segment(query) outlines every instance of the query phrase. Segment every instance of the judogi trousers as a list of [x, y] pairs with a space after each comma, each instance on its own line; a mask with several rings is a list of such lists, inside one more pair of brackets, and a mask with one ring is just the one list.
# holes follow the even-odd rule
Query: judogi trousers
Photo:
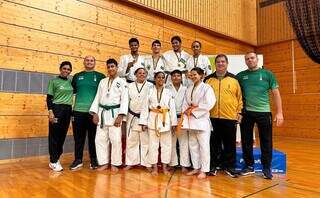
[[[191, 166], [190, 162], [189, 147], [189, 132], [186, 130], [182, 130], [179, 136], [177, 137], [178, 136], [174, 133], [173, 132], [172, 141], [172, 150], [170, 166], [177, 166], [178, 164], [184, 167], [189, 167]], [[179, 149], [177, 149], [177, 140], [179, 144]], [[177, 152], [179, 152], [179, 159], [178, 161], [178, 157]]]
[[122, 146], [121, 135], [122, 137], [121, 127], [110, 126], [106, 126], [102, 128], [101, 129], [98, 124], [97, 131], [95, 140], [97, 156], [98, 164], [100, 165], [104, 165], [109, 163], [110, 161], [110, 145], [111, 147], [111, 165], [118, 166], [122, 165]]
[[159, 138], [156, 134], [156, 131], [152, 129], [149, 129], [149, 145], [148, 160], [150, 164], [156, 164], [158, 163], [159, 149], [159, 145], [161, 148], [161, 162], [164, 164], [169, 164], [171, 160], [172, 144], [172, 132], [170, 131], [164, 132], [160, 132], [160, 136]]
[[149, 135], [147, 131], [127, 130], [131, 132], [129, 133], [128, 131], [126, 142], [126, 165], [131, 165], [129, 166], [141, 164], [143, 166], [147, 167], [151, 167], [151, 164], [149, 164], [147, 158], [149, 143]]
[[189, 133], [189, 145], [191, 157], [192, 162], [194, 169], [201, 169], [202, 172], [209, 172], [210, 170], [210, 131], [209, 131], [190, 130]]

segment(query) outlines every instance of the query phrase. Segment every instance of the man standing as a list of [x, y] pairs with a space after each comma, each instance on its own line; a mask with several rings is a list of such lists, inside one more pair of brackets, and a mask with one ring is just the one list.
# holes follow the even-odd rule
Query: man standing
[[105, 78], [105, 75], [96, 71], [95, 72], [96, 59], [92, 56], [86, 56], [84, 60], [84, 64], [85, 70], [76, 74], [73, 78], [72, 83], [75, 95], [75, 103], [73, 109], [73, 133], [75, 144], [75, 159], [71, 165], [70, 164], [70, 169], [73, 170], [77, 169], [83, 166], [82, 160], [83, 156], [83, 152], [86, 136], [88, 132], [88, 142], [90, 158], [90, 168], [93, 169], [97, 168], [96, 150], [95, 145], [96, 125], [92, 122], [92, 117], [89, 113], [90, 106], [95, 97], [98, 85], [101, 79]]
[[126, 55], [121, 56], [120, 59], [118, 70], [118, 75], [123, 78], [125, 78], [128, 83], [134, 82], [136, 79], [135, 75], [134, 74], [135, 70], [140, 67], [143, 67], [144, 60], [143, 56], [139, 55], [139, 40], [136, 38], [132, 38], [130, 39], [129, 40], [129, 47], [131, 51], [131, 53]]
[[145, 68], [147, 71], [148, 75], [147, 79], [148, 81], [153, 83], [154, 85], [154, 73], [157, 71], [165, 71], [167, 66], [166, 60], [165, 59], [161, 54], [161, 42], [158, 40], [156, 40], [152, 42], [152, 48], [151, 46], [152, 51], [152, 55], [148, 56], [145, 57], [144, 64]]
[[183, 84], [186, 84], [186, 79], [185, 75], [187, 72], [186, 64], [188, 59], [189, 59], [190, 55], [182, 49], [182, 42], [180, 37], [178, 36], [173, 36], [171, 39], [172, 49], [164, 53], [163, 55], [168, 64], [166, 69], [167, 77], [166, 83], [171, 82], [170, 75], [171, 72], [175, 70], [179, 70], [182, 71], [183, 75]]
[[241, 86], [245, 103], [244, 106], [243, 117], [241, 125], [241, 139], [243, 154], [243, 156], [246, 166], [241, 172], [241, 175], [248, 175], [254, 173], [253, 142], [253, 128], [255, 123], [257, 123], [259, 133], [261, 152], [261, 160], [263, 168], [263, 174], [265, 179], [272, 179], [271, 167], [272, 157], [272, 151], [273, 147], [272, 142], [272, 117], [270, 109], [270, 103], [269, 92], [271, 89], [276, 108], [276, 112], [274, 121], [276, 122], [276, 126], [281, 126], [284, 120], [282, 110], [282, 105], [278, 82], [272, 72], [258, 67], [258, 61], [257, 54], [253, 52], [245, 54], [245, 60], [248, 70], [243, 71], [238, 74], [237, 77]]
[[[210, 169], [210, 175], [216, 175], [217, 167], [221, 165], [226, 174], [232, 177], [237, 177], [237, 172], [235, 171], [236, 153], [236, 124], [241, 121], [242, 100], [241, 88], [235, 76], [227, 71], [228, 64], [228, 60], [227, 56], [223, 54], [220, 54], [215, 57], [216, 71], [205, 78], [205, 82], [213, 88], [217, 101], [214, 107], [210, 112], [210, 119], [214, 129], [210, 138], [211, 158]], [[221, 152], [221, 160], [219, 157]]]
[[[95, 140], [97, 153], [98, 163], [100, 166], [98, 170], [102, 171], [108, 168], [110, 162], [111, 164], [111, 170], [117, 173], [119, 165], [122, 165], [122, 153], [121, 126], [123, 119], [127, 114], [128, 108], [128, 93], [127, 84], [124, 79], [120, 78], [117, 74], [118, 68], [118, 64], [116, 60], [110, 57], [106, 62], [108, 76], [100, 82], [97, 93], [91, 106], [90, 112], [93, 116], [93, 122], [98, 125], [96, 138]], [[110, 144], [111, 146], [111, 153], [110, 150]]]

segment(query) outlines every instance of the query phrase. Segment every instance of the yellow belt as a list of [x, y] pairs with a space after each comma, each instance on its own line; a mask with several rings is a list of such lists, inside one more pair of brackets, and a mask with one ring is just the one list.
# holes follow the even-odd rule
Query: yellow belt
[[155, 122], [155, 128], [156, 134], [159, 138], [160, 136], [160, 132], [158, 126], [158, 118], [159, 114], [162, 114], [162, 122], [163, 126], [165, 126], [166, 116], [166, 115], [169, 111], [169, 109], [165, 108], [153, 108], [155, 109], [150, 109], [150, 112], [152, 112], [156, 113]]
[[182, 115], [186, 114], [187, 115], [189, 127], [190, 127], [190, 120], [191, 114], [194, 109], [198, 107], [197, 105], [193, 105], [189, 106], [184, 112], [181, 112], [181, 116], [178, 122], [178, 124], [176, 128], [176, 135], [178, 136], [180, 135], [183, 122], [184, 116]]

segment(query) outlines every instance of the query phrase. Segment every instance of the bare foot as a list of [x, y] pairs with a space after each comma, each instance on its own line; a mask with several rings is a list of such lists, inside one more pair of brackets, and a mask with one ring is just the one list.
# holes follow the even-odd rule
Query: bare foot
[[186, 167], [182, 167], [182, 173], [185, 174], [189, 171], [188, 170]]
[[152, 172], [152, 168], [150, 167], [146, 167], [146, 168], [148, 172]]
[[196, 169], [194, 170], [193, 170], [187, 173], [188, 176], [191, 176], [196, 174], [200, 171]]
[[129, 170], [133, 168], [134, 167], [129, 165], [124, 168], [125, 171]]
[[119, 171], [118, 167], [112, 165], [111, 167], [111, 171], [114, 172], [118, 172]]
[[163, 173], [166, 175], [171, 175], [171, 173], [167, 168], [163, 168]]
[[151, 174], [154, 176], [157, 176], [158, 174], [158, 168], [156, 164], [155, 166], [153, 166]]
[[96, 169], [99, 171], [103, 171], [107, 169], [108, 169], [108, 164], [100, 166], [98, 166], [100, 167]]
[[196, 177], [199, 179], [205, 179], [206, 177], [206, 173], [205, 173], [201, 171], [199, 175]]

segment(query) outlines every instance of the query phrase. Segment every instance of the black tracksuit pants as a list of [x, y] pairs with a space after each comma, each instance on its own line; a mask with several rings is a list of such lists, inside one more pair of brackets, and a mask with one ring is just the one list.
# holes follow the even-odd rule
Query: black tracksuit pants
[[50, 162], [52, 163], [56, 163], [59, 159], [61, 155], [63, 152], [63, 146], [66, 136], [70, 124], [71, 112], [72, 114], [72, 109], [71, 105], [57, 104], [53, 104], [53, 108], [52, 110], [55, 116], [55, 121], [56, 122], [52, 123], [49, 122], [49, 134], [48, 138], [49, 148]]
[[217, 167], [233, 169], [235, 168], [236, 156], [236, 120], [222, 119], [214, 118], [210, 118], [214, 130], [211, 134], [210, 141], [210, 150], [211, 156], [210, 167], [211, 171], [212, 169]]
[[271, 168], [272, 156], [273, 143], [272, 142], [272, 114], [269, 112], [258, 112], [246, 111], [243, 115], [241, 126], [241, 140], [244, 160], [247, 166], [254, 166], [253, 147], [253, 132], [254, 124], [256, 123], [259, 131], [259, 135], [261, 151], [261, 161], [263, 168]]
[[83, 155], [83, 151], [85, 143], [86, 136], [88, 133], [88, 141], [89, 153], [91, 162], [97, 160], [95, 143], [96, 129], [97, 125], [94, 124], [92, 120], [93, 116], [91, 115], [87, 112], [83, 112], [73, 111], [73, 123], [72, 121], [73, 129], [73, 133], [75, 144], [75, 153], [74, 151], [75, 156], [75, 160], [81, 160], [82, 162]]

